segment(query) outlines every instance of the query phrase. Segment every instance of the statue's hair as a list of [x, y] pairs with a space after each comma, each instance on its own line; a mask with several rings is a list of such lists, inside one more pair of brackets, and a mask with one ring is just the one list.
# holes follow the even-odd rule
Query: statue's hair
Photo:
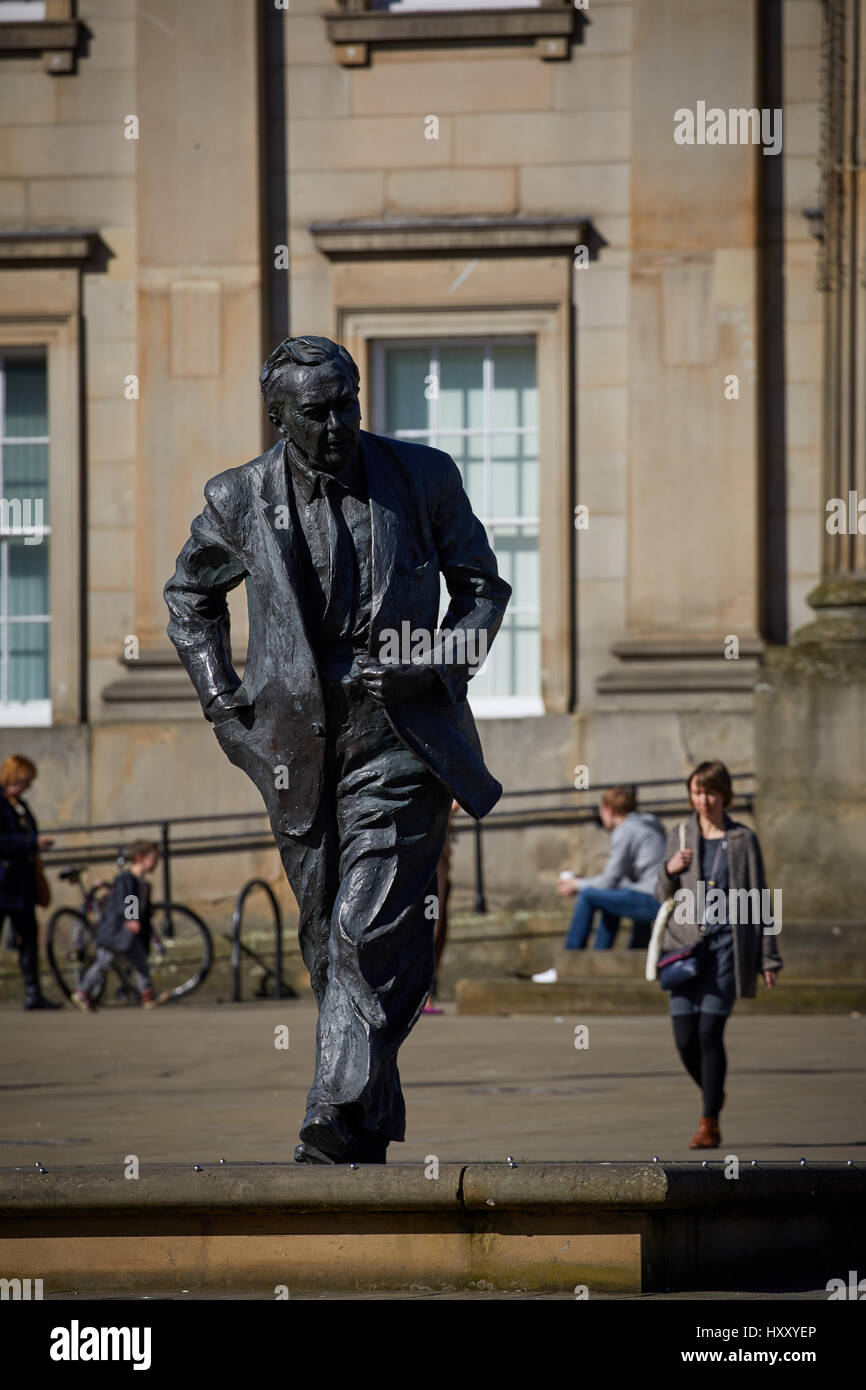
[[326, 338], [308, 335], [284, 339], [267, 359], [260, 375], [260, 385], [266, 402], [276, 377], [287, 367], [303, 365], [316, 365], [336, 360], [347, 369], [357, 392], [360, 382], [360, 374], [356, 363], [346, 348]]

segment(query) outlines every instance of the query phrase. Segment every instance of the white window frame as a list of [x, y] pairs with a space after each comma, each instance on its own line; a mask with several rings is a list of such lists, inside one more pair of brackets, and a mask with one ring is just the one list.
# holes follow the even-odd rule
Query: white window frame
[[[8, 688], [9, 642], [8, 626], [15, 624], [51, 623], [51, 613], [9, 617], [8, 610], [9, 553], [8, 541], [25, 534], [22, 528], [16, 527], [5, 529], [0, 518], [0, 727], [29, 727], [50, 725], [52, 714], [50, 698], [26, 701], [11, 701], [3, 697]], [[5, 446], [20, 444], [44, 444], [50, 446], [50, 434], [39, 436], [7, 436], [3, 433], [6, 401], [6, 380], [5, 361], [9, 356], [34, 358], [44, 362], [47, 394], [47, 352], [30, 346], [24, 348], [0, 347], [0, 497], [5, 497]], [[51, 538], [51, 526], [47, 525], [42, 528], [43, 537]], [[50, 641], [49, 637], [48, 661], [50, 683]], [[50, 508], [50, 481], [49, 477], [49, 504]]]
[[470, 702], [478, 718], [505, 718], [567, 712], [571, 706], [572, 660], [570, 567], [572, 486], [569, 435], [569, 304], [556, 302], [542, 305], [455, 309], [389, 308], [356, 309], [346, 306], [337, 308], [334, 337], [350, 350], [361, 370], [361, 405], [364, 418], [375, 433], [372, 402], [375, 398], [373, 343], [382, 340], [421, 340], [426, 342], [468, 338], [497, 340], [533, 338], [536, 344], [536, 369], [539, 398], [539, 499], [541, 646], [541, 696], [473, 700], [470, 683]]
[[[439, 428], [439, 403], [438, 392], [430, 399], [431, 428], [399, 431], [391, 437], [410, 440], [418, 439], [438, 449], [440, 437], [480, 435], [483, 440], [483, 504], [476, 504], [476, 511], [486, 530], [492, 549], [496, 552], [496, 533], [501, 528], [533, 528], [540, 555], [540, 517], [534, 516], [493, 518], [491, 514], [492, 480], [492, 442], [495, 434], [538, 434], [538, 427], [512, 427], [494, 431], [491, 422], [493, 375], [492, 348], [502, 346], [530, 346], [534, 349], [537, 385], [537, 344], [534, 337], [506, 335], [475, 337], [461, 336], [414, 339], [377, 339], [371, 344], [374, 388], [373, 425], [374, 433], [385, 434], [385, 352], [392, 349], [425, 347], [430, 349], [429, 373], [440, 381], [439, 349], [471, 345], [483, 350], [482, 367], [482, 401], [483, 423], [480, 428]], [[473, 696], [470, 684], [470, 699], [474, 713], [480, 718], [539, 715], [545, 712], [541, 695]], [[537, 619], [540, 638], [541, 606], [523, 609], [515, 605], [516, 594], [507, 607], [510, 617], [529, 612]], [[494, 642], [487, 659], [492, 673], [495, 669], [498, 649]]]
[[[47, 376], [48, 434], [49, 439], [48, 490], [52, 517], [64, 519], [53, 531], [49, 563], [49, 607], [52, 633], [49, 656], [49, 702], [25, 702], [0, 708], [0, 727], [27, 727], [76, 723], [80, 718], [81, 607], [79, 397], [79, 335], [77, 314], [42, 314], [37, 311], [30, 315], [0, 315], [0, 352], [13, 353], [32, 347], [45, 352]], [[36, 719], [37, 710], [28, 711], [29, 704], [51, 706]]]

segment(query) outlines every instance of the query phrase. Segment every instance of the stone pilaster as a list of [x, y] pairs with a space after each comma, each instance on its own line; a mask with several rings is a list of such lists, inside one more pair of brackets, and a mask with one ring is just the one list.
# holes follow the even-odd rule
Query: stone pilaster
[[824, 342], [825, 360], [823, 438], [824, 502], [839, 498], [847, 517], [847, 530], [824, 523], [821, 581], [808, 599], [818, 618], [794, 635], [794, 642], [866, 640], [866, 513], [857, 525], [859, 502], [866, 504], [866, 164], [863, 147], [866, 95], [862, 66], [866, 53], [866, 7], [858, 0], [824, 0], [822, 175], [822, 248], [820, 282], [825, 293]]
[[[819, 285], [825, 295], [823, 383], [823, 488], [819, 506], [822, 535], [822, 576], [808, 599], [817, 617], [793, 634], [791, 646], [768, 649], [756, 695], [756, 770], [758, 782], [758, 820], [770, 878], [782, 888], [785, 918], [831, 928], [841, 923], [866, 923], [866, 534], [858, 528], [858, 503], [866, 497], [866, 191], [862, 136], [866, 104], [866, 7], [858, 0], [824, 0], [822, 147], [822, 243]], [[831, 526], [828, 503], [840, 498], [845, 521]]]

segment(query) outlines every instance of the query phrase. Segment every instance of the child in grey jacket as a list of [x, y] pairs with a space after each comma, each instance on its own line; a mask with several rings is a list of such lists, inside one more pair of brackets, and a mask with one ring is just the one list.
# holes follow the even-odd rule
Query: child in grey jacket
[[151, 1009], [167, 1001], [170, 990], [155, 996], [147, 960], [152, 932], [149, 883], [146, 876], [153, 872], [159, 860], [159, 847], [152, 842], [138, 841], [129, 847], [128, 856], [129, 866], [115, 879], [105, 903], [96, 936], [97, 953], [94, 962], [86, 972], [71, 997], [73, 1002], [84, 1012], [94, 1013], [94, 1001], [101, 994], [106, 974], [118, 954], [126, 956], [133, 968], [143, 1008]]

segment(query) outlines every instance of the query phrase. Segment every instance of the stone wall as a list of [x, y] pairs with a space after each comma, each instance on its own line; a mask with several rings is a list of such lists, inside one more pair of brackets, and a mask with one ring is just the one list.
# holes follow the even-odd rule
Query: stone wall
[[[3, 749], [31, 749], [42, 770], [33, 801], [44, 823], [258, 810], [257, 793], [219, 753], [188, 686], [170, 664], [161, 591], [211, 475], [254, 456], [267, 441], [256, 380], [282, 293], [291, 331], [343, 334], [360, 356], [385, 315], [434, 327], [448, 316], [540, 313], [548, 410], [542, 592], [549, 713], [537, 718], [485, 720], [480, 728], [491, 767], [508, 789], [571, 784], [575, 764], [587, 764], [592, 783], [683, 775], [698, 758], [720, 755], [736, 771], [753, 767], [753, 690], [762, 638], [797, 625], [818, 569], [820, 330], [814, 243], [802, 211], [815, 202], [819, 7], [811, 0], [782, 0], [781, 31], [758, 34], [755, 0], [736, 0], [723, 11], [684, 0], [594, 1], [568, 61], [544, 61], [533, 46], [486, 44], [375, 49], [368, 67], [342, 67], [323, 22], [331, 0], [292, 0], [277, 45], [252, 0], [213, 0], [208, 6], [83, 0], [78, 13], [90, 33], [75, 74], [49, 76], [37, 58], [0, 59], [0, 228], [94, 228], [108, 254], [80, 274], [86, 487], [86, 632], [53, 634], [87, 670], [87, 702], [48, 730], [2, 732]], [[560, 254], [487, 256], [454, 255], [329, 258], [310, 227], [315, 221], [463, 216], [589, 218], [604, 245], [586, 270]], [[596, 861], [605, 848], [599, 834], [555, 827], [491, 833], [485, 840], [489, 881], [507, 898], [547, 893], [564, 863]], [[683, 148], [673, 141], [674, 109], [698, 102], [751, 107], [772, 96], [774, 70], [783, 87], [785, 144], [778, 164], [750, 146]], [[221, 897], [254, 869], [278, 879], [275, 854], [188, 860], [177, 868], [178, 892]], [[571, 581], [571, 500], [589, 507], [590, 527], [576, 537], [575, 586]], [[270, 265], [269, 235], [290, 248], [284, 295]], [[771, 223], [781, 276], [768, 286], [760, 235]], [[461, 837], [455, 862], [460, 883], [471, 883], [470, 836]], [[233, 605], [237, 654], [244, 655], [243, 595]], [[127, 637], [138, 638], [140, 667], [120, 665]], [[726, 636], [741, 641], [740, 663], [724, 660]], [[739, 399], [723, 395], [728, 374], [739, 376]], [[138, 116], [139, 139], [124, 138], [127, 116]], [[138, 400], [123, 395], [128, 375], [138, 376]], [[424, 138], [429, 116], [438, 117], [438, 139]], [[772, 321], [775, 339], [762, 343], [760, 323]], [[568, 703], [573, 660], [578, 709]]]

